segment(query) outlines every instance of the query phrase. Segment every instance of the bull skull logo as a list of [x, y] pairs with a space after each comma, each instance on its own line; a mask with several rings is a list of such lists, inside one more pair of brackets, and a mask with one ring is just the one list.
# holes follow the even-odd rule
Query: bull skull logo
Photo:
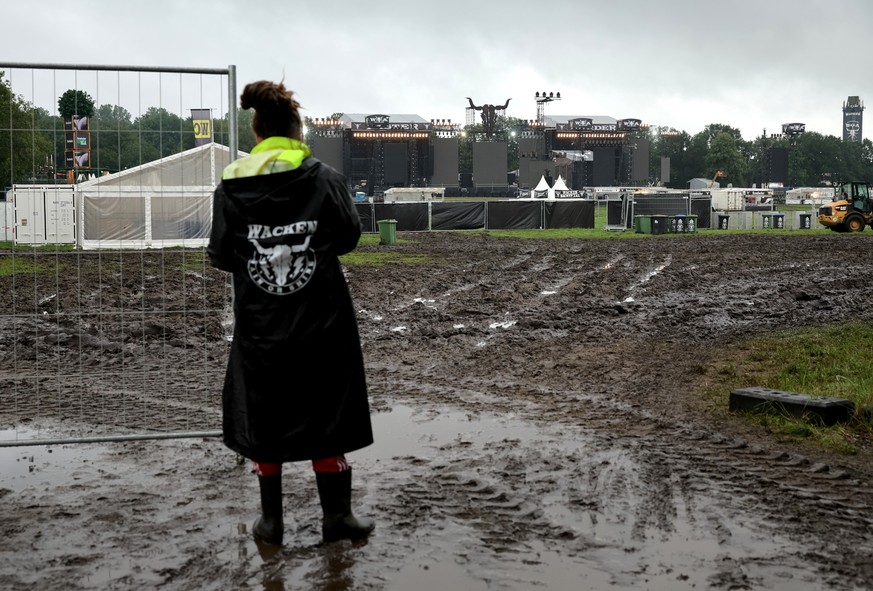
[[287, 295], [298, 291], [308, 283], [314, 272], [316, 265], [315, 253], [309, 246], [311, 235], [306, 235], [302, 243], [290, 245], [280, 243], [268, 247], [261, 244], [255, 239], [249, 239], [256, 249], [248, 263], [248, 269], [250, 277], [255, 284], [266, 292], [276, 295]]

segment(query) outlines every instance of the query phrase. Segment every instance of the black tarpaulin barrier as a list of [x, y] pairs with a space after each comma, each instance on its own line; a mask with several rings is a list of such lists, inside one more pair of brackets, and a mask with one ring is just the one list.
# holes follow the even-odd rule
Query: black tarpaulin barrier
[[493, 201], [487, 203], [487, 228], [492, 230], [501, 229], [540, 229], [542, 225], [542, 202], [524, 201]]
[[[594, 228], [596, 202], [589, 200], [510, 200], [504, 201], [385, 203], [367, 203], [355, 204], [361, 220], [363, 232], [376, 232], [378, 220], [389, 219], [397, 220], [397, 231], [504, 229], [539, 229]], [[634, 215], [687, 215], [688, 202], [684, 199], [679, 203], [672, 197], [645, 196], [637, 198], [636, 202], [631, 204], [625, 221], [628, 228], [633, 227]], [[711, 228], [711, 199], [705, 198], [691, 200], [691, 214], [698, 216], [698, 228]], [[620, 226], [623, 209], [623, 200], [610, 200], [606, 202], [607, 208], [607, 224]]]
[[633, 211], [633, 215], [664, 215], [671, 216], [681, 214], [688, 214], [688, 201], [686, 196], [679, 194], [675, 194], [663, 193], [665, 194], [647, 195], [633, 195], [634, 204]]
[[375, 224], [375, 220], [373, 210], [373, 204], [369, 203], [359, 203], [354, 205], [361, 222], [362, 232], [367, 233], [372, 233], [376, 231]]
[[429, 203], [425, 202], [399, 204], [391, 203], [378, 203], [374, 204], [374, 213], [376, 221], [387, 219], [392, 219], [397, 220], [396, 231], [427, 231], [429, 228]]
[[[620, 199], [611, 199], [606, 201], [607, 213], [607, 225], [612, 226], [621, 226], [622, 222], [623, 206], [625, 198]], [[631, 227], [629, 223], [627, 227]]]
[[712, 228], [712, 204], [710, 196], [705, 198], [692, 199], [690, 209], [692, 214], [697, 216], [697, 228]]
[[594, 202], [590, 201], [562, 201], [558, 202], [547, 202], [543, 203], [544, 209], [544, 228], [548, 229], [563, 228], [594, 228]]
[[629, 215], [625, 225], [629, 228], [633, 227], [633, 217], [639, 215], [665, 215], [669, 216], [693, 214], [698, 216], [697, 221], [697, 228], [711, 228], [711, 198], [692, 199], [689, 206], [689, 199], [687, 195], [670, 193], [660, 193], [647, 195], [633, 195], [633, 205], [632, 209], [633, 215]]
[[452, 230], [481, 229], [485, 227], [485, 202], [465, 202], [441, 203], [433, 202], [431, 206], [431, 230]]

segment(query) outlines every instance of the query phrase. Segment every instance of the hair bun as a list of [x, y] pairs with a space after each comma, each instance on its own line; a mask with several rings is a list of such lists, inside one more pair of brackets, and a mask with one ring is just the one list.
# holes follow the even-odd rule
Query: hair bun
[[262, 137], [269, 137], [273, 135], [289, 135], [296, 138], [302, 128], [302, 120], [299, 113], [300, 104], [294, 99], [293, 92], [285, 88], [282, 82], [277, 83], [265, 80], [246, 84], [240, 97], [240, 105], [242, 109], [255, 109], [255, 115], [253, 122], [256, 133]]

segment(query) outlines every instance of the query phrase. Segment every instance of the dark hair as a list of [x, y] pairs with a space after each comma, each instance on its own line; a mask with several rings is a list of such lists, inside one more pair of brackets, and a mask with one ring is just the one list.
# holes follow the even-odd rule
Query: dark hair
[[241, 109], [255, 109], [252, 124], [253, 130], [260, 138], [264, 139], [275, 136], [290, 137], [295, 139], [302, 140], [302, 121], [299, 111], [300, 105], [294, 97], [292, 91], [286, 89], [282, 82], [277, 83], [262, 80], [250, 83], [246, 85], [241, 95]]

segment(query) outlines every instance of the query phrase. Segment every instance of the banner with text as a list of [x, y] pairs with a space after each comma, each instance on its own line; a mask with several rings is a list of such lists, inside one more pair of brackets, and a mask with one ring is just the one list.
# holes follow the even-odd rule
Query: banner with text
[[199, 146], [213, 142], [211, 113], [211, 109], [191, 109], [194, 135], [195, 140], [193, 145]]

